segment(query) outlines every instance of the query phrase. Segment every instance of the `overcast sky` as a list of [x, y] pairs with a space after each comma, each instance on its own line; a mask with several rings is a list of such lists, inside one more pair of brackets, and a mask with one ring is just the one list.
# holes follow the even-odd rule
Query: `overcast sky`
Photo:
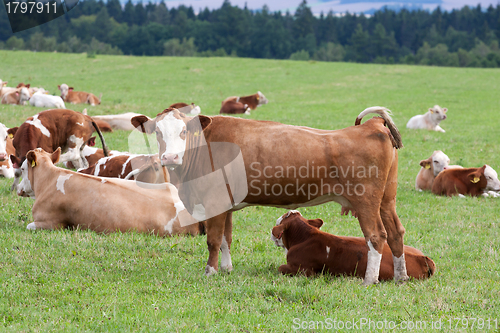
[[[308, 0], [307, 2], [315, 14], [322, 11], [326, 13], [331, 10], [335, 12], [344, 12], [348, 11], [352, 13], [365, 12], [371, 9], [379, 9], [385, 5], [392, 6], [405, 6], [414, 8], [431, 9], [435, 9], [438, 5], [445, 10], [450, 10], [454, 8], [461, 8], [466, 5], [473, 6], [480, 4], [485, 9], [491, 4], [496, 7], [500, 0], [422, 0], [412, 1], [406, 0], [392, 1], [360, 0]], [[293, 13], [302, 0], [230, 0], [230, 4], [243, 8], [246, 2], [248, 9], [261, 9], [265, 4], [269, 7], [271, 11], [284, 11], [288, 10]], [[188, 6], [192, 6], [196, 13], [201, 8], [207, 7], [211, 9], [220, 8], [224, 0], [164, 0], [169, 8], [176, 7], [181, 4]], [[145, 4], [149, 0], [143, 0]]]

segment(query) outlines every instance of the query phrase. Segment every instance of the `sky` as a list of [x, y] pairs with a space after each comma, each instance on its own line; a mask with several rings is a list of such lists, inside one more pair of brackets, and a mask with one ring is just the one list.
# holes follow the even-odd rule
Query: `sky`
[[[444, 10], [451, 10], [455, 8], [459, 9], [466, 5], [474, 7], [480, 3], [484, 10], [491, 4], [495, 7], [500, 4], [500, 0], [420, 0], [412, 1], [408, 0], [390, 1], [364, 0], [307, 0], [308, 5], [315, 14], [326, 13], [332, 10], [337, 13], [342, 13], [348, 11], [351, 13], [369, 13], [386, 5], [392, 8], [396, 8], [405, 6], [411, 8], [418, 8], [432, 10], [439, 6]], [[266, 4], [272, 12], [280, 10], [284, 12], [288, 10], [293, 13], [302, 0], [229, 0], [233, 6], [244, 7], [246, 2], [248, 9], [259, 10]], [[220, 8], [224, 0], [164, 0], [169, 8], [178, 6], [182, 4], [193, 7], [196, 12], [207, 7], [211, 9]]]

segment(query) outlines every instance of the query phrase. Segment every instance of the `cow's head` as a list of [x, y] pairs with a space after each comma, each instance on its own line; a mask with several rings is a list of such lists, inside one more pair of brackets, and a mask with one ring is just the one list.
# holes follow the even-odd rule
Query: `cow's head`
[[187, 143], [190, 137], [196, 137], [202, 135], [202, 131], [206, 129], [211, 123], [211, 118], [201, 115], [194, 117], [189, 117], [185, 115], [177, 109], [170, 108], [157, 115], [155, 119], [151, 119], [144, 115], [132, 117], [131, 121], [132, 125], [142, 132], [149, 134], [156, 133], [158, 148], [162, 166], [173, 167], [180, 166], [183, 162], [183, 158], [187, 148]]
[[38, 148], [34, 150], [30, 150], [26, 155], [26, 158], [22, 164], [20, 170], [22, 179], [17, 188], [17, 193], [19, 196], [35, 198], [35, 193], [33, 187], [35, 181], [33, 174], [35, 168], [40, 167], [41, 164], [48, 162], [54, 164], [58, 162], [61, 154], [61, 149], [60, 147], [51, 154], [46, 152], [42, 149]]
[[6, 126], [0, 123], [0, 161], [4, 161], [8, 158], [8, 154], [6, 149], [7, 145], [7, 141], [10, 135]]
[[436, 177], [439, 173], [447, 168], [450, 162], [450, 160], [446, 154], [441, 151], [434, 151], [434, 153], [428, 159], [420, 161], [420, 166], [421, 166], [426, 169], [430, 169], [433, 173], [434, 177]]
[[258, 105], [263, 105], [268, 103], [268, 100], [259, 90], [257, 94]]
[[492, 168], [488, 165], [484, 165], [482, 169], [484, 168], [484, 177], [486, 178], [487, 184], [485, 190], [488, 191], [500, 191], [500, 181], [498, 178], [497, 172]]
[[68, 93], [69, 89], [68, 85], [66, 84], [60, 84], [62, 85], [58, 85], [58, 88], [61, 92], [61, 97], [64, 99]]
[[309, 225], [316, 229], [320, 229], [323, 224], [323, 219], [316, 219], [308, 220], [303, 217], [300, 212], [295, 210], [291, 210], [283, 215], [277, 219], [276, 226], [272, 230], [271, 235], [271, 239], [277, 247], [282, 247], [288, 250], [290, 241], [292, 242], [295, 240], [290, 240], [285, 237], [283, 237], [286, 230], [292, 227], [295, 232], [301, 234], [300, 225], [305, 226], [304, 223]]
[[20, 98], [19, 103], [20, 105], [24, 105], [31, 97], [31, 96], [28, 89], [26, 87], [22, 87], [20, 93]]
[[436, 122], [434, 123], [438, 123], [441, 121], [446, 119], [447, 118], [446, 114], [447, 110], [447, 108], [442, 108], [438, 105], [435, 105], [433, 108], [429, 108], [428, 110], [431, 114], [431, 118]]

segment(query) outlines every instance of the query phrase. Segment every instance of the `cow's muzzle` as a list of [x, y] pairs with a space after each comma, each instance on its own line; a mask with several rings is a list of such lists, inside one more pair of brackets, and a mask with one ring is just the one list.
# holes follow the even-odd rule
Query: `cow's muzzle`
[[163, 156], [162, 154], [161, 162], [162, 166], [176, 166], [181, 164], [182, 163], [180, 158], [178, 154], [164, 154]]

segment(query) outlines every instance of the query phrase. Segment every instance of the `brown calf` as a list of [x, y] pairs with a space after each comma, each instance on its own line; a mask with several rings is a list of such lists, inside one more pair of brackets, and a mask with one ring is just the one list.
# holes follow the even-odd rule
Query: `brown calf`
[[[364, 278], [366, 271], [368, 256], [368, 249], [363, 237], [342, 237], [323, 232], [318, 229], [323, 225], [322, 219], [307, 220], [297, 211], [290, 211], [277, 219], [276, 225], [272, 230], [271, 238], [276, 245], [283, 247], [287, 250], [287, 264], [279, 267], [280, 273], [292, 275], [301, 274], [308, 276], [320, 273], [328, 273], [334, 275], [343, 275], [354, 276]], [[420, 251], [412, 247], [404, 245], [407, 274], [416, 279], [426, 279], [435, 273], [436, 269], [434, 262]], [[383, 248], [379, 280], [390, 280], [394, 278], [394, 260], [389, 246], [385, 243]]]
[[252, 95], [239, 97], [238, 96], [234, 96], [226, 98], [222, 103], [222, 105], [226, 102], [228, 101], [239, 102], [243, 104], [247, 104], [248, 106], [251, 110], [255, 110], [258, 106], [263, 105], [268, 103], [268, 101], [266, 97], [259, 91], [257, 93]]
[[244, 104], [240, 102], [231, 101], [227, 101], [222, 104], [220, 111], [220, 114], [241, 114], [245, 113], [246, 114], [250, 114], [250, 109], [247, 104]]
[[70, 87], [66, 84], [62, 84], [57, 86], [61, 93], [61, 98], [66, 102], [73, 104], [82, 104], [87, 103], [93, 106], [101, 104], [102, 92], [98, 99], [94, 94], [85, 92], [77, 91], [73, 91], [74, 87]]
[[462, 168], [448, 169], [441, 172], [434, 181], [431, 192], [437, 195], [452, 196], [457, 195], [462, 197], [466, 195], [473, 196], [492, 196], [497, 198], [498, 194], [494, 192], [500, 191], [500, 183], [496, 171], [487, 164], [480, 168]]

